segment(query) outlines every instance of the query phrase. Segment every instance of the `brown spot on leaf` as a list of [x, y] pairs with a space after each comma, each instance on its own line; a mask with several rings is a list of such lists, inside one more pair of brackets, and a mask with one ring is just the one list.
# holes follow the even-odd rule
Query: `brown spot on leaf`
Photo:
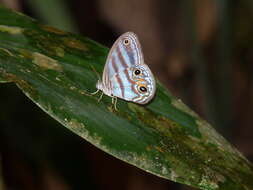
[[66, 32], [53, 27], [45, 25], [40, 25], [40, 27], [44, 30], [48, 32], [57, 34], [61, 35], [65, 35], [69, 33]]
[[38, 97], [38, 93], [36, 89], [35, 91], [35, 88], [26, 81], [21, 79], [17, 80], [15, 82], [20, 89], [22, 89], [22, 90], [28, 97], [32, 97], [33, 99], [37, 99]]
[[162, 153], [166, 152], [160, 147], [156, 146], [155, 146], [155, 149]]
[[64, 38], [64, 40], [63, 40], [65, 45], [71, 48], [78, 49], [78, 50], [87, 51], [88, 49], [86, 45], [79, 41], [75, 39], [71, 38]]
[[6, 72], [4, 69], [0, 68], [0, 74], [1, 78], [5, 79], [7, 82], [14, 82], [18, 80], [17, 76], [13, 74]]

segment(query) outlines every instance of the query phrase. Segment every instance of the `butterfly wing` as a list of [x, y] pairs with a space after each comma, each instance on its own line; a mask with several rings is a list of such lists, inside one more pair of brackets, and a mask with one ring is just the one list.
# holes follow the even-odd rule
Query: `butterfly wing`
[[[128, 68], [123, 70], [118, 73], [117, 73], [111, 78], [112, 86], [113, 86], [112, 91], [113, 96], [115, 96], [121, 98], [125, 100], [130, 101], [141, 104], [145, 104], [147, 103], [154, 97], [156, 89], [156, 86], [154, 78], [150, 70], [147, 65], [143, 64], [143, 65], [136, 66], [132, 68]], [[136, 75], [135, 73], [136, 69], [140, 71], [140, 74]]]
[[[151, 100], [154, 95], [155, 91], [155, 81], [153, 76], [149, 68], [144, 62], [143, 56], [140, 44], [136, 35], [131, 32], [127, 32], [119, 37], [116, 41], [111, 49], [107, 58], [106, 64], [104, 69], [102, 82], [104, 87], [103, 90], [109, 95], [118, 97], [124, 99], [128, 101], [132, 101], [137, 103], [144, 104]], [[133, 73], [137, 70], [141, 71], [138, 76]], [[145, 92], [141, 91], [140, 87], [146, 88]]]
[[141, 47], [136, 35], [135, 34], [131, 32], [127, 32], [120, 36], [113, 45], [108, 55], [104, 69], [103, 76], [103, 81], [106, 81], [106, 78], [110, 79], [111, 78], [117, 73], [118, 73], [123, 70], [134, 66], [140, 64], [143, 59], [143, 53], [142, 55]]

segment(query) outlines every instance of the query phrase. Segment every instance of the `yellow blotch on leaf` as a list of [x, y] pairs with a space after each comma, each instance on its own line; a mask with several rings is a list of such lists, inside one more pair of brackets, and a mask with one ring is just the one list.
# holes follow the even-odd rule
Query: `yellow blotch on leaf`
[[0, 31], [3, 32], [7, 32], [11, 34], [20, 34], [25, 30], [23, 28], [17, 27], [12, 26], [0, 25]]
[[37, 52], [36, 52], [34, 53], [33, 54], [33, 62], [37, 65], [44, 69], [49, 70], [51, 70], [62, 71], [62, 67], [59, 63], [59, 62], [47, 56]]

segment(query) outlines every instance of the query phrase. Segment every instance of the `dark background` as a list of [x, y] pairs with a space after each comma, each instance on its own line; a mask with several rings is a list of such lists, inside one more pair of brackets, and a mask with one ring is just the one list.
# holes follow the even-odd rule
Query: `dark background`
[[[138, 35], [142, 45], [146, 63], [150, 66], [154, 74], [175, 96], [179, 97], [194, 110], [207, 120], [251, 161], [253, 160], [253, 130], [252, 126], [253, 100], [253, 44], [253, 1], [247, 0], [123, 0], [0, 0], [0, 3], [29, 15], [39, 20], [43, 23], [69, 31], [81, 34], [110, 47], [119, 35], [127, 31], [133, 31]], [[101, 151], [69, 131], [51, 118], [34, 104], [13, 84], [0, 84], [0, 103], [1, 107], [0, 120], [0, 149], [2, 164], [2, 173], [6, 189], [21, 190], [68, 190], [77, 189], [112, 190], [116, 189], [125, 190], [188, 190], [192, 188], [159, 178], [125, 163]]]

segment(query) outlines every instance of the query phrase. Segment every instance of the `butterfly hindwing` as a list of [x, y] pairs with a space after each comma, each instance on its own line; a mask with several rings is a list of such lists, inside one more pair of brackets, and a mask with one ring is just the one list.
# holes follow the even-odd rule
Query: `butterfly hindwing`
[[[122, 70], [118, 73], [117, 73], [111, 78], [112, 88], [112, 92], [113, 96], [115, 96], [125, 100], [135, 102], [141, 104], [145, 104], [152, 99], [155, 93], [156, 87], [154, 78], [150, 70], [147, 65], [143, 64], [138, 66], [133, 67]], [[136, 75], [135, 73], [136, 71], [140, 71], [140, 73]]]
[[114, 96], [130, 101], [139, 96], [135, 86], [136, 84], [136, 83], [132, 78], [132, 69], [128, 68], [123, 70], [122, 70], [118, 73], [115, 74], [111, 79], [111, 81], [113, 85], [112, 91]]

